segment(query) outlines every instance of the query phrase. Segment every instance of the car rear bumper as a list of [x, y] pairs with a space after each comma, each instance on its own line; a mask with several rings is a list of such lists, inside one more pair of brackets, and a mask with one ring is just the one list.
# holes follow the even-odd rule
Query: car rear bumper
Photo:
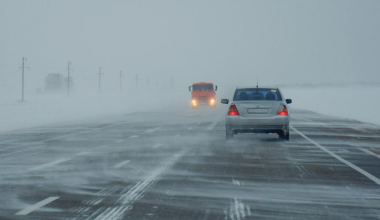
[[240, 116], [226, 116], [226, 128], [231, 131], [235, 133], [279, 133], [280, 131], [288, 133], [289, 129], [289, 116], [278, 116], [262, 118], [244, 118]]

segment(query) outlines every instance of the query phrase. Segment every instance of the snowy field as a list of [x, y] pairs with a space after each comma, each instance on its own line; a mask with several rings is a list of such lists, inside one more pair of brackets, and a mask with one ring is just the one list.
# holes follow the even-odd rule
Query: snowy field
[[380, 118], [378, 115], [378, 110], [380, 106], [377, 101], [377, 97], [380, 92], [380, 88], [375, 86], [371, 87], [366, 87], [360, 86], [355, 88], [350, 86], [351, 87], [340, 87], [332, 88], [334, 87], [314, 88], [287, 88], [281, 89], [286, 97], [293, 99], [293, 103], [289, 106], [293, 108], [302, 109], [313, 111], [321, 114], [356, 120], [373, 124], [380, 125]]
[[[190, 95], [186, 88], [181, 91], [172, 92], [168, 91], [160, 91], [142, 92], [130, 91], [122, 94], [118, 93], [92, 94], [72, 94], [70, 98], [63, 94], [48, 95], [46, 94], [28, 94], [25, 102], [20, 102], [18, 97], [12, 96], [1, 96], [0, 132], [32, 127], [37, 126], [54, 123], [73, 122], [80, 120], [86, 120], [97, 119], [118, 114], [125, 114], [135, 112], [146, 112], [153, 111], [172, 112], [186, 110], [190, 109], [189, 103]], [[288, 88], [281, 89], [286, 97], [294, 100], [290, 106], [291, 108], [304, 109], [327, 115], [357, 120], [374, 124], [380, 125], [380, 118], [377, 114], [378, 106], [375, 101], [377, 96], [380, 92], [380, 88], [374, 87], [360, 87], [354, 88], [342, 87], [334, 88], [330, 87], [320, 88]], [[217, 98], [219, 103], [222, 98], [230, 98], [233, 93], [233, 89], [222, 89], [226, 87], [220, 86], [220, 91], [217, 91]], [[224, 106], [220, 103], [219, 107]]]
[[90, 95], [86, 94], [79, 95], [74, 93], [69, 97], [63, 94], [33, 94], [26, 97], [25, 102], [20, 102], [18, 98], [0, 97], [0, 107], [1, 111], [0, 118], [1, 123], [0, 128], [0, 132], [32, 127], [55, 123], [71, 122], [107, 118], [113, 115], [126, 114], [136, 112], [162, 111], [170, 107], [170, 111], [176, 111], [181, 106], [186, 106], [187, 102], [183, 99], [182, 103], [172, 101], [176, 98], [168, 92], [154, 93], [132, 93], [132, 95], [116, 93], [94, 94]]

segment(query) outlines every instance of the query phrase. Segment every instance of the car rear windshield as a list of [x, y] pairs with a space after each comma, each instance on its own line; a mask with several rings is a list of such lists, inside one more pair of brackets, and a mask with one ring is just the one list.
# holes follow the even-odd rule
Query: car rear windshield
[[236, 101], [242, 101], [246, 100], [253, 101], [281, 101], [282, 99], [281, 95], [278, 89], [255, 88], [251, 88], [249, 89], [237, 89], [234, 96], [233, 100]]
[[193, 91], [204, 91], [213, 90], [213, 85], [209, 85], [211, 84], [207, 85], [193, 85]]

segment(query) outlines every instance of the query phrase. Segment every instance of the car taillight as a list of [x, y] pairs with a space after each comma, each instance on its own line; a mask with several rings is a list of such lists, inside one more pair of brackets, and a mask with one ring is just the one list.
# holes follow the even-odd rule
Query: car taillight
[[239, 114], [239, 113], [235, 105], [233, 104], [231, 104], [229, 108], [228, 115], [234, 116], [238, 116]]
[[284, 105], [280, 105], [280, 107], [278, 111], [277, 115], [286, 116], [288, 115], [288, 111], [286, 106]]

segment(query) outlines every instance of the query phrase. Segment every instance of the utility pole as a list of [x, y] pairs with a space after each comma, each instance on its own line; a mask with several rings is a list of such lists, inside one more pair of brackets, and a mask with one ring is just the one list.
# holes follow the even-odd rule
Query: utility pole
[[22, 60], [22, 67], [20, 67], [22, 70], [22, 100], [20, 101], [24, 102], [24, 70], [27, 69], [29, 70], [29, 67], [25, 67], [25, 62], [27, 62], [27, 59], [23, 57]]
[[120, 79], [120, 91], [122, 91], [122, 80], [123, 74], [122, 76], [122, 71], [120, 71], [120, 77], [119, 75]]
[[67, 86], [68, 92], [67, 90], [68, 93], [67, 94], [68, 98], [70, 94], [70, 70], [74, 70], [70, 68], [71, 62], [68, 62], [68, 66], [67, 71], [68, 71], [67, 84], [68, 88]]
[[104, 75], [104, 73], [102, 73], [102, 67], [99, 67], [99, 74], [98, 72], [99, 78], [99, 93], [101, 93], [101, 75]]
[[138, 75], [137, 73], [135, 77], [136, 85], [136, 89], [137, 91], [138, 79]]

